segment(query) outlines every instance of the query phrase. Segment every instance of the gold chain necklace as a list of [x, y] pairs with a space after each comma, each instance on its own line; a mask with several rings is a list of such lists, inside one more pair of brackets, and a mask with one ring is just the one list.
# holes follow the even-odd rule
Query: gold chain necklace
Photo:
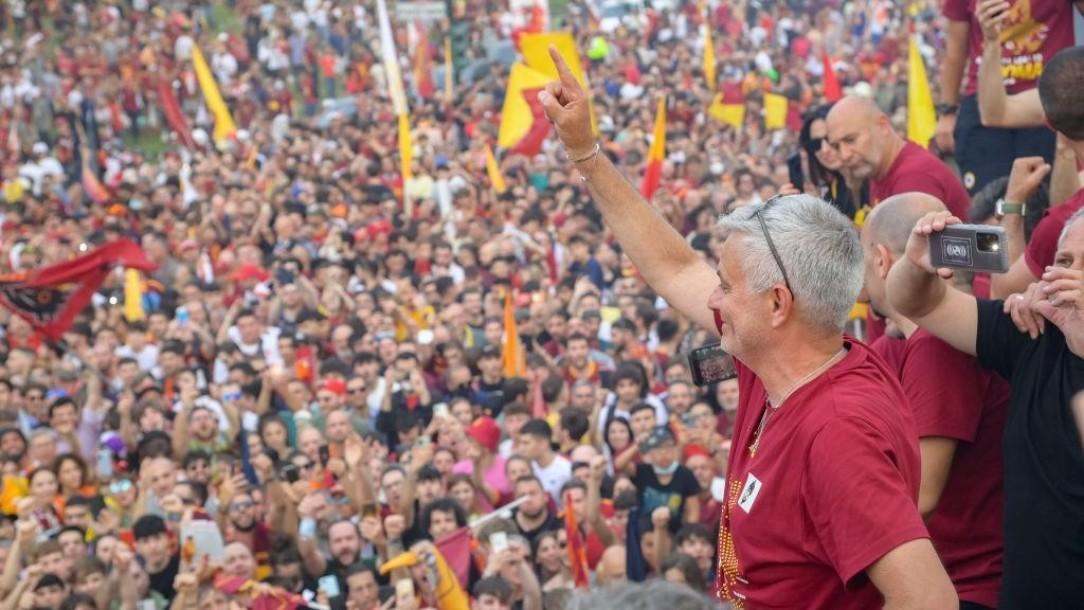
[[846, 353], [846, 349], [842, 348], [821, 365], [793, 385], [784, 395], [777, 406], [773, 406], [771, 402], [766, 397], [764, 406], [752, 443], [748, 448], [751, 457], [755, 456], [763, 434], [771, 417], [785, 402], [793, 393], [825, 371], [840, 360]]

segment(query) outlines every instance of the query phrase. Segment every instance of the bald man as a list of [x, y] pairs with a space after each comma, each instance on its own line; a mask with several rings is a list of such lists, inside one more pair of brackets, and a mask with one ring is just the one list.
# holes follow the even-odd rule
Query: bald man
[[892, 127], [888, 116], [870, 99], [859, 96], [847, 96], [834, 105], [827, 117], [827, 141], [838, 153], [845, 169], [858, 180], [869, 180], [870, 208], [893, 195], [909, 192], [922, 192], [931, 195], [944, 203], [958, 217], [966, 217], [970, 202], [969, 195], [951, 169], [930, 152], [902, 138]]
[[[887, 198], [869, 214], [861, 236], [865, 262], [865, 284], [872, 306], [898, 328], [899, 338], [881, 337], [872, 346], [889, 364], [898, 378], [913, 411], [916, 431], [920, 439], [921, 475], [918, 505], [933, 542], [956, 589], [963, 608], [997, 608], [1001, 574], [1002, 542], [1002, 456], [1001, 441], [1011, 389], [1003, 379], [980, 365], [974, 356], [960, 352], [895, 311], [886, 295], [886, 279], [893, 265], [902, 258], [909, 236], [917, 221], [928, 213], [945, 210], [941, 202], [924, 193], [907, 193]], [[900, 350], [893, 349], [892, 342], [903, 342]]]

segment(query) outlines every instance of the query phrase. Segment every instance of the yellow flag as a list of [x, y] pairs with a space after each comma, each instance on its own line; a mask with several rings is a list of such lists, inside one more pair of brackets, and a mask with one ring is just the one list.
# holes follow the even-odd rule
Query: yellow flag
[[778, 94], [766, 93], [764, 96], [765, 120], [765, 127], [770, 130], [775, 129], [783, 129], [786, 125], [786, 120], [788, 108], [788, 101], [786, 97]]
[[504, 193], [507, 189], [506, 183], [498, 165], [490, 145], [485, 145], [486, 167], [487, 173], [493, 189], [499, 194]]
[[404, 112], [398, 115], [398, 141], [402, 174], [404, 182], [404, 193], [405, 191], [405, 182], [410, 180], [412, 176], [411, 168], [413, 151], [411, 137], [411, 127], [408, 114]]
[[[589, 83], [582, 65], [574, 37], [571, 32], [545, 32], [523, 34], [520, 39], [520, 46], [526, 65], [548, 76], [551, 81], [559, 78], [556, 67], [551, 58], [548, 50], [551, 45], [555, 47], [568, 66], [570, 70], [585, 91], [590, 91]], [[593, 106], [589, 97], [589, 108], [591, 115], [592, 130], [597, 134], [597, 122]]]
[[452, 57], [452, 48], [450, 35], [445, 37], [443, 46], [444, 58], [444, 89], [445, 101], [450, 104], [454, 101], [454, 71]]
[[723, 103], [723, 94], [717, 94], [711, 106], [708, 108], [708, 114], [713, 118], [736, 129], [740, 129], [743, 127], [745, 114], [745, 107], [744, 103]]
[[144, 319], [145, 315], [143, 305], [143, 283], [141, 272], [136, 269], [125, 269], [124, 294], [124, 316], [127, 321], [131, 322]]
[[708, 90], [714, 92], [716, 89], [716, 64], [715, 51], [712, 33], [712, 25], [710, 13], [710, 8], [705, 7], [706, 12], [705, 29], [705, 38], [703, 54], [703, 70]]
[[909, 47], [908, 90], [908, 129], [907, 138], [922, 147], [927, 147], [936, 129], [936, 112], [933, 103], [924, 62], [918, 48], [917, 40], [912, 36]]
[[192, 50], [193, 67], [206, 104], [214, 119], [213, 141], [217, 144], [225, 141], [236, 134], [236, 128], [230, 112], [223, 99], [213, 75], [198, 45], [193, 45]]
[[550, 76], [521, 63], [517, 63], [512, 66], [506, 89], [506, 96], [502, 107], [500, 124], [498, 134], [498, 146], [505, 149], [511, 149], [523, 139], [529, 131], [534, 119], [529, 105], [524, 95], [524, 90], [542, 88], [554, 79]]

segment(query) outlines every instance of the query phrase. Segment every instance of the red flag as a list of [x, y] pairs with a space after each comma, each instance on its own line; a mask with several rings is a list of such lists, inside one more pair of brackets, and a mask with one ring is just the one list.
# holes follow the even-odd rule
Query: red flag
[[160, 75], [156, 80], [156, 93], [164, 116], [167, 122], [177, 135], [181, 143], [189, 149], [194, 150], [198, 148], [192, 136], [185, 117], [181, 109], [168, 79]]
[[269, 587], [263, 583], [237, 576], [218, 575], [213, 582], [213, 587], [221, 592], [233, 595], [244, 593], [250, 595], [249, 606], [250, 610], [293, 610], [307, 605], [305, 599], [301, 596], [278, 587]]
[[424, 26], [420, 23], [416, 23], [415, 26], [418, 37], [414, 55], [414, 81], [417, 92], [421, 97], [428, 99], [435, 94], [435, 85], [432, 77], [431, 52], [427, 35]]
[[588, 567], [586, 556], [586, 545], [579, 529], [575, 513], [572, 507], [572, 496], [570, 492], [566, 492], [564, 507], [565, 525], [567, 541], [567, 549], [574, 581], [577, 588], [585, 588], [589, 586]]
[[823, 83], [825, 97], [829, 102], [833, 102], [837, 101], [843, 97], [842, 88], [832, 66], [832, 62], [826, 51], [822, 53], [822, 61], [824, 66]]
[[84, 158], [82, 163], [81, 182], [83, 189], [93, 202], [100, 205], [106, 204], [112, 199], [112, 195], [109, 190], [100, 180], [91, 168], [88, 160]]
[[455, 574], [464, 590], [469, 587], [469, 572], [471, 557], [471, 536], [469, 527], [463, 527], [437, 541], [435, 545], [442, 555], [450, 568]]
[[39, 332], [55, 341], [61, 338], [104, 280], [112, 268], [119, 265], [151, 272], [157, 267], [147, 259], [137, 244], [127, 240], [120, 240], [103, 246], [81, 257], [27, 272], [0, 275], [0, 304], [27, 321]]

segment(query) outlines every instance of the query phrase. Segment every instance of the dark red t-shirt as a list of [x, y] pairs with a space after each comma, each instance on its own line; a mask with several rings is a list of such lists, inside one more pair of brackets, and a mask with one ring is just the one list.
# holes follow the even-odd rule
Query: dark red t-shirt
[[937, 506], [926, 522], [932, 540], [961, 599], [989, 607], [997, 607], [1002, 571], [1002, 438], [1011, 390], [1007, 382], [991, 371], [980, 366], [975, 357], [959, 351], [924, 330], [919, 330], [906, 340], [900, 372], [900, 382], [914, 413], [916, 430], [919, 437], [947, 437], [958, 441], [947, 480]]
[[1024, 255], [1024, 260], [1032, 274], [1037, 278], [1041, 277], [1046, 267], [1054, 264], [1057, 248], [1057, 243], [1066, 223], [1071, 216], [1084, 205], [1084, 189], [1080, 189], [1070, 198], [1061, 204], [1047, 210], [1043, 217], [1035, 227], [1029, 240]]
[[890, 371], [899, 371], [902, 365], [906, 345], [906, 341], [901, 339], [891, 337], [887, 334], [883, 334], [868, 344], [870, 349], [880, 357], [888, 366]]
[[870, 199], [873, 205], [894, 195], [909, 192], [920, 192], [932, 195], [944, 203], [948, 210], [961, 219], [967, 218], [971, 198], [957, 176], [933, 154], [908, 140], [884, 177], [880, 180], [870, 179]]
[[769, 418], [755, 456], [748, 452], [767, 402], [764, 386], [751, 370], [738, 363], [740, 398], [733, 448], [730, 457], [720, 536], [719, 593], [724, 600], [739, 601], [747, 608], [869, 608], [881, 606], [883, 598], [863, 572], [888, 552], [906, 542], [929, 536], [916, 508], [920, 476], [919, 449], [910, 411], [895, 375], [864, 345], [847, 337], [848, 353], [840, 362], [798, 390]]
[[[1006, 38], [1001, 45], [1003, 77], [1007, 92], [1014, 93], [1034, 88], [1045, 64], [1059, 51], [1074, 44], [1073, 16], [1073, 0], [1011, 0], [1007, 19], [1002, 23]], [[977, 0], [943, 0], [943, 13], [946, 18], [955, 21], [965, 21], [969, 23], [968, 57], [965, 92], [968, 96], [976, 93], [978, 70], [982, 55], [983, 39], [981, 27], [976, 16]]]

